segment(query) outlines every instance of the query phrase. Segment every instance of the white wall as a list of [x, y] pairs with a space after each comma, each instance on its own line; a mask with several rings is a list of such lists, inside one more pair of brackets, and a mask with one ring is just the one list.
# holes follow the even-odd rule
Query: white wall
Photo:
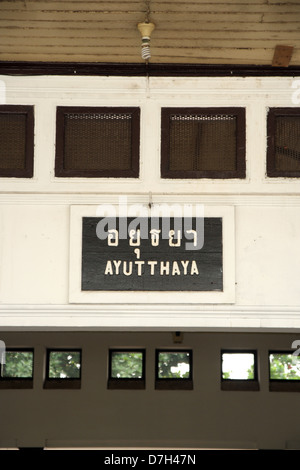
[[[30, 104], [35, 106], [35, 169], [33, 179], [0, 178], [0, 329], [5, 330], [12, 328], [60, 328], [117, 329], [121, 328], [192, 329], [299, 329], [298, 312], [300, 304], [300, 290], [298, 286], [298, 270], [300, 255], [299, 180], [291, 178], [267, 178], [265, 174], [266, 162], [266, 113], [269, 106], [298, 106], [298, 82], [292, 78], [167, 78], [91, 77], [2, 77], [6, 91], [6, 104]], [[234, 300], [230, 302], [190, 302], [188, 295], [183, 305], [175, 303], [149, 302], [135, 304], [102, 302], [82, 304], [69, 302], [69, 245], [73, 235], [70, 231], [70, 210], [72, 206], [83, 205], [95, 207], [103, 203], [118, 204], [119, 196], [127, 196], [128, 204], [155, 202], [202, 204], [206, 207], [232, 207], [234, 214], [233, 277]], [[160, 156], [160, 109], [165, 106], [242, 106], [246, 108], [247, 137], [247, 174], [245, 180], [161, 180], [159, 176]], [[55, 111], [57, 105], [108, 106], [141, 106], [141, 174], [139, 179], [105, 179], [54, 178], [55, 138]]]

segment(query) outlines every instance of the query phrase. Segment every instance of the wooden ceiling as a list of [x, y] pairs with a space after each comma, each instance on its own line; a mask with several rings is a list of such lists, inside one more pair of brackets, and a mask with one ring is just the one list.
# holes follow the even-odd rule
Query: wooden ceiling
[[291, 57], [286, 58], [285, 65], [300, 66], [300, 0], [213, 0], [209, 2], [205, 0], [152, 0], [148, 2], [137, 0], [94, 0], [66, 1], [38, 0], [0, 0], [0, 61], [78, 62], [93, 63], [143, 63], [141, 56], [141, 37], [136, 24], [144, 21], [148, 5], [150, 9], [150, 20], [156, 25], [151, 37], [151, 56], [150, 63], [163, 64], [230, 64], [253, 65], [272, 65], [276, 46], [290, 46]]

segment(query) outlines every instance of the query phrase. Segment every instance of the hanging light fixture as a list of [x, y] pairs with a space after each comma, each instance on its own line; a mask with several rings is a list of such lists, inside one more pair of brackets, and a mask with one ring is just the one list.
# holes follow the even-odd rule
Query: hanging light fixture
[[149, 60], [151, 56], [150, 49], [150, 40], [151, 34], [155, 27], [156, 26], [152, 23], [148, 23], [144, 22], [145, 23], [140, 23], [138, 24], [138, 28], [140, 32], [142, 37], [141, 50], [141, 57], [145, 60]]
[[141, 58], [147, 61], [149, 60], [151, 56], [150, 49], [150, 42], [151, 34], [155, 27], [155, 25], [154, 24], [150, 22], [149, 18], [150, 10], [150, 0], [146, 1], [146, 14], [145, 21], [141, 23], [138, 23], [137, 27], [141, 34], [142, 39], [141, 46]]

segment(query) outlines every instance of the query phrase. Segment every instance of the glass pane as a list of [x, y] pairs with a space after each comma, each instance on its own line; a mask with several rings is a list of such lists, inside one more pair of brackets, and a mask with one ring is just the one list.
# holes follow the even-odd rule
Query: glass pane
[[32, 378], [33, 374], [33, 352], [27, 351], [6, 351], [6, 356], [5, 363], [2, 368], [2, 378]]
[[291, 354], [278, 353], [274, 353], [269, 355], [270, 367], [270, 379], [285, 380], [300, 380], [300, 361], [298, 357]]
[[158, 378], [190, 378], [190, 352], [159, 352], [158, 361]]
[[222, 353], [222, 379], [246, 380], [250, 380], [254, 379], [254, 369], [255, 359], [253, 353]]
[[57, 378], [61, 379], [76, 378], [80, 378], [81, 356], [80, 351], [51, 351], [49, 357], [49, 378]]
[[135, 378], [139, 379], [143, 377], [143, 352], [132, 352], [112, 351], [111, 354], [111, 378]]

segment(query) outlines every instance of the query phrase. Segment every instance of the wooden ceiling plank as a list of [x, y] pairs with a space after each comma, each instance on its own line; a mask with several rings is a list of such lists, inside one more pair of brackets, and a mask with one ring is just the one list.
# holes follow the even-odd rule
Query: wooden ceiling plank
[[145, 11], [145, 2], [141, 0], [134, 1], [134, 0], [119, 2], [108, 2], [110, 1], [102, 2], [96, 1], [92, 2], [88, 1], [84, 2], [64, 1], [65, 2], [53, 1], [46, 2], [44, 1], [40, 1], [26, 0], [26, 2], [22, 1], [1, 1], [0, 6], [0, 11], [17, 11], [15, 10], [24, 11], [100, 11], [104, 10], [111, 11], [117, 10], [118, 11], [122, 10], [127, 11]]
[[[113, 40], [118, 40], [124, 37], [132, 37], [136, 38], [138, 34], [134, 28], [126, 29], [122, 28], [109, 30], [96, 27], [92, 28], [71, 28], [66, 29], [60, 28], [52, 29], [54, 28], [26, 27], [12, 27], [6, 28], [0, 28], [0, 38], [21, 38], [23, 40], [40, 37], [41, 38], [51, 37], [58, 38], [78, 38], [79, 41], [82, 38], [96, 38], [100, 39], [109, 37]], [[232, 39], [239, 40], [259, 41], [264, 40], [268, 41], [271, 40], [277, 41], [276, 44], [281, 43], [288, 43], [293, 40], [298, 41], [300, 38], [299, 31], [285, 31], [281, 32], [275, 31], [268, 33], [267, 38], [264, 31], [262, 32], [242, 30], [237, 30], [227, 31], [225, 36], [224, 31], [216, 30], [206, 30], [198, 29], [197, 31], [193, 30], [184, 30], [182, 40], [199, 40], [203, 39], [226, 40]], [[178, 40], [178, 30], [156, 30], [152, 37], [154, 41]]]
[[[56, 46], [62, 49], [69, 46], [79, 46], [84, 47], [88, 50], [97, 46], [120, 49], [124, 47], [140, 47], [140, 41], [135, 35], [129, 36], [125, 34], [122, 36], [113, 38], [109, 35], [100, 37], [80, 37], [76, 36], [72, 37], [50, 36], [46, 37], [36, 36], [25, 36], [14, 37], [12, 42], [12, 37], [9, 36], [1, 38], [1, 46], [2, 50], [9, 48], [14, 49], [18, 49], [28, 45], [32, 47], [36, 47], [40, 48], [48, 46]], [[176, 49], [187, 48], [199, 50], [207, 48], [220, 48], [220, 39], [212, 38], [201, 38], [193, 40], [193, 45], [191, 45], [191, 40], [186, 38], [180, 39], [156, 38], [152, 42], [152, 47], [163, 48], [171, 48]], [[278, 39], [272, 39], [266, 40], [265, 38], [257, 39], [243, 39], [235, 37], [231, 38], [222, 39], [222, 48], [231, 48], [258, 49], [265, 48], [274, 49], [278, 43]], [[293, 47], [300, 46], [300, 38], [295, 42]]]
[[[276, 13], [299, 12], [299, 4], [295, 3], [290, 4], [286, 2], [272, 5], [264, 2], [254, 2], [249, 0], [245, 2], [238, 1], [230, 3], [224, 1], [212, 4], [211, 2], [200, 2], [186, 1], [177, 3], [172, 1], [164, 2], [151, 2], [151, 15], [162, 13], [187, 13], [212, 12], [261, 13], [271, 12]], [[17, 11], [31, 12], [36, 11], [44, 13], [57, 12], [74, 12], [78, 13], [97, 12], [101, 12], [105, 11], [110, 12], [118, 11], [129, 12], [134, 12], [138, 11], [142, 14], [145, 10], [145, 2], [140, 0], [136, 1], [110, 2], [95, 2], [90, 1], [82, 2], [65, 2], [51, 1], [47, 2], [43, 1], [39, 2], [31, 1], [26, 0], [26, 4], [24, 1], [2, 1], [0, 4], [0, 11], [11, 11], [15, 13]]]
[[268, 2], [270, 5], [283, 4], [287, 5], [294, 4], [298, 4], [299, 6], [299, 0], [268, 0]]
[[[249, 22], [242, 23], [229, 21], [224, 23], [210, 22], [199, 23], [198, 21], [179, 21], [173, 24], [171, 21], [165, 22], [157, 22], [155, 31], [152, 36], [161, 30], [165, 32], [170, 31], [190, 32], [195, 30], [198, 31], [237, 31], [265, 32], [266, 36], [270, 32], [274, 31], [276, 32], [281, 31], [296, 32], [300, 33], [300, 18], [293, 23], [284, 23], [280, 24], [274, 23], [265, 23]], [[111, 30], [126, 29], [136, 31], [137, 21], [130, 19], [126, 21], [112, 21], [110, 22], [97, 20], [93, 22], [85, 21], [57, 21], [41, 20], [26, 22], [14, 18], [9, 20], [4, 20], [0, 18], [0, 29], [8, 29], [14, 27], [26, 28], [49, 29], [53, 31], [72, 28], [79, 29], [94, 29]]]
[[[181, 62], [202, 63], [211, 63], [270, 64], [277, 44], [286, 44], [295, 49], [290, 59], [291, 64], [300, 63], [298, 48], [300, 42], [300, 0], [214, 0], [210, 1], [188, 0], [151, 0], [151, 18], [156, 27], [151, 39], [152, 61], [171, 63]], [[122, 2], [102, 0], [95, 1], [83, 0], [74, 1], [32, 0], [5, 1], [0, 1], [0, 32], [1, 44], [0, 57], [4, 60], [29, 60], [31, 56], [38, 60], [84, 61], [126, 61], [143, 62], [140, 57], [140, 35], [137, 29], [137, 23], [141, 21], [145, 11], [145, 2], [141, 0], [123, 0]]]
[[[241, 48], [219, 47], [210, 47], [198, 49], [190, 47], [173, 48], [164, 46], [165, 47], [154, 46], [152, 49], [152, 56], [155, 57], [155, 54], [166, 55], [166, 57], [172, 57], [186, 53], [186, 57], [196, 57], [201, 54], [204, 57], [220, 57], [223, 53], [232, 57], [241, 57], [245, 56], [249, 57], [253, 57], [257, 54], [268, 59], [272, 58], [274, 50], [273, 48]], [[47, 53], [56, 51], [58, 53], [68, 54], [81, 53], [93, 51], [93, 53], [102, 55], [107, 53], [107, 51], [117, 54], [121, 51], [127, 50], [127, 53], [132, 50], [132, 46], [124, 46], [121, 48], [117, 48], [113, 46], [101, 45], [90, 46], [88, 51], [84, 45], [70, 45], [62, 47], [50, 44], [46, 45], [30, 44], [23, 44], [22, 47], [15, 48], [15, 46], [11, 45], [6, 46], [7, 51], [10, 50], [15, 53], [25, 51], [33, 53], [38, 51]], [[139, 51], [139, 46], [137, 45], [136, 50]], [[2, 52], [5, 49], [1, 48]]]
[[242, 3], [238, 1], [230, 3], [225, 1], [215, 4], [203, 2], [196, 2], [184, 1], [179, 3], [169, 2], [170, 3], [162, 2], [151, 2], [151, 13], [154, 14], [157, 12], [199, 12], [207, 12], [211, 11], [218, 12], [226, 11], [228, 12], [232, 11], [240, 13], [249, 12], [263, 13], [270, 12], [279, 13], [293, 12], [299, 12], [299, 2], [297, 3], [280, 2], [280, 3], [271, 5], [265, 2], [255, 2], [248, 0], [248, 2]]
[[[93, 23], [99, 21], [113, 22], [117, 21], [121, 21], [125, 22], [129, 20], [141, 21], [141, 13], [138, 11], [132, 12], [122, 11], [110, 12], [112, 11], [82, 12], [59, 12], [23, 11], [19, 12], [11, 11], [1, 11], [1, 20], [17, 20], [31, 23], [34, 21], [90, 21]], [[242, 15], [235, 12], [210, 12], [198, 13], [194, 12], [185, 14], [173, 12], [171, 19], [169, 13], [162, 12], [156, 15], [153, 21], [157, 20], [172, 23], [192, 20], [203, 23], [212, 21], [220, 23], [229, 22], [236, 22], [240, 23], [251, 22], [261, 22], [261, 14], [249, 12]], [[296, 20], [295, 15], [290, 15], [285, 21]], [[278, 14], [278, 20], [285, 20], [284, 14]], [[270, 20], [274, 21], [273, 15]]]

